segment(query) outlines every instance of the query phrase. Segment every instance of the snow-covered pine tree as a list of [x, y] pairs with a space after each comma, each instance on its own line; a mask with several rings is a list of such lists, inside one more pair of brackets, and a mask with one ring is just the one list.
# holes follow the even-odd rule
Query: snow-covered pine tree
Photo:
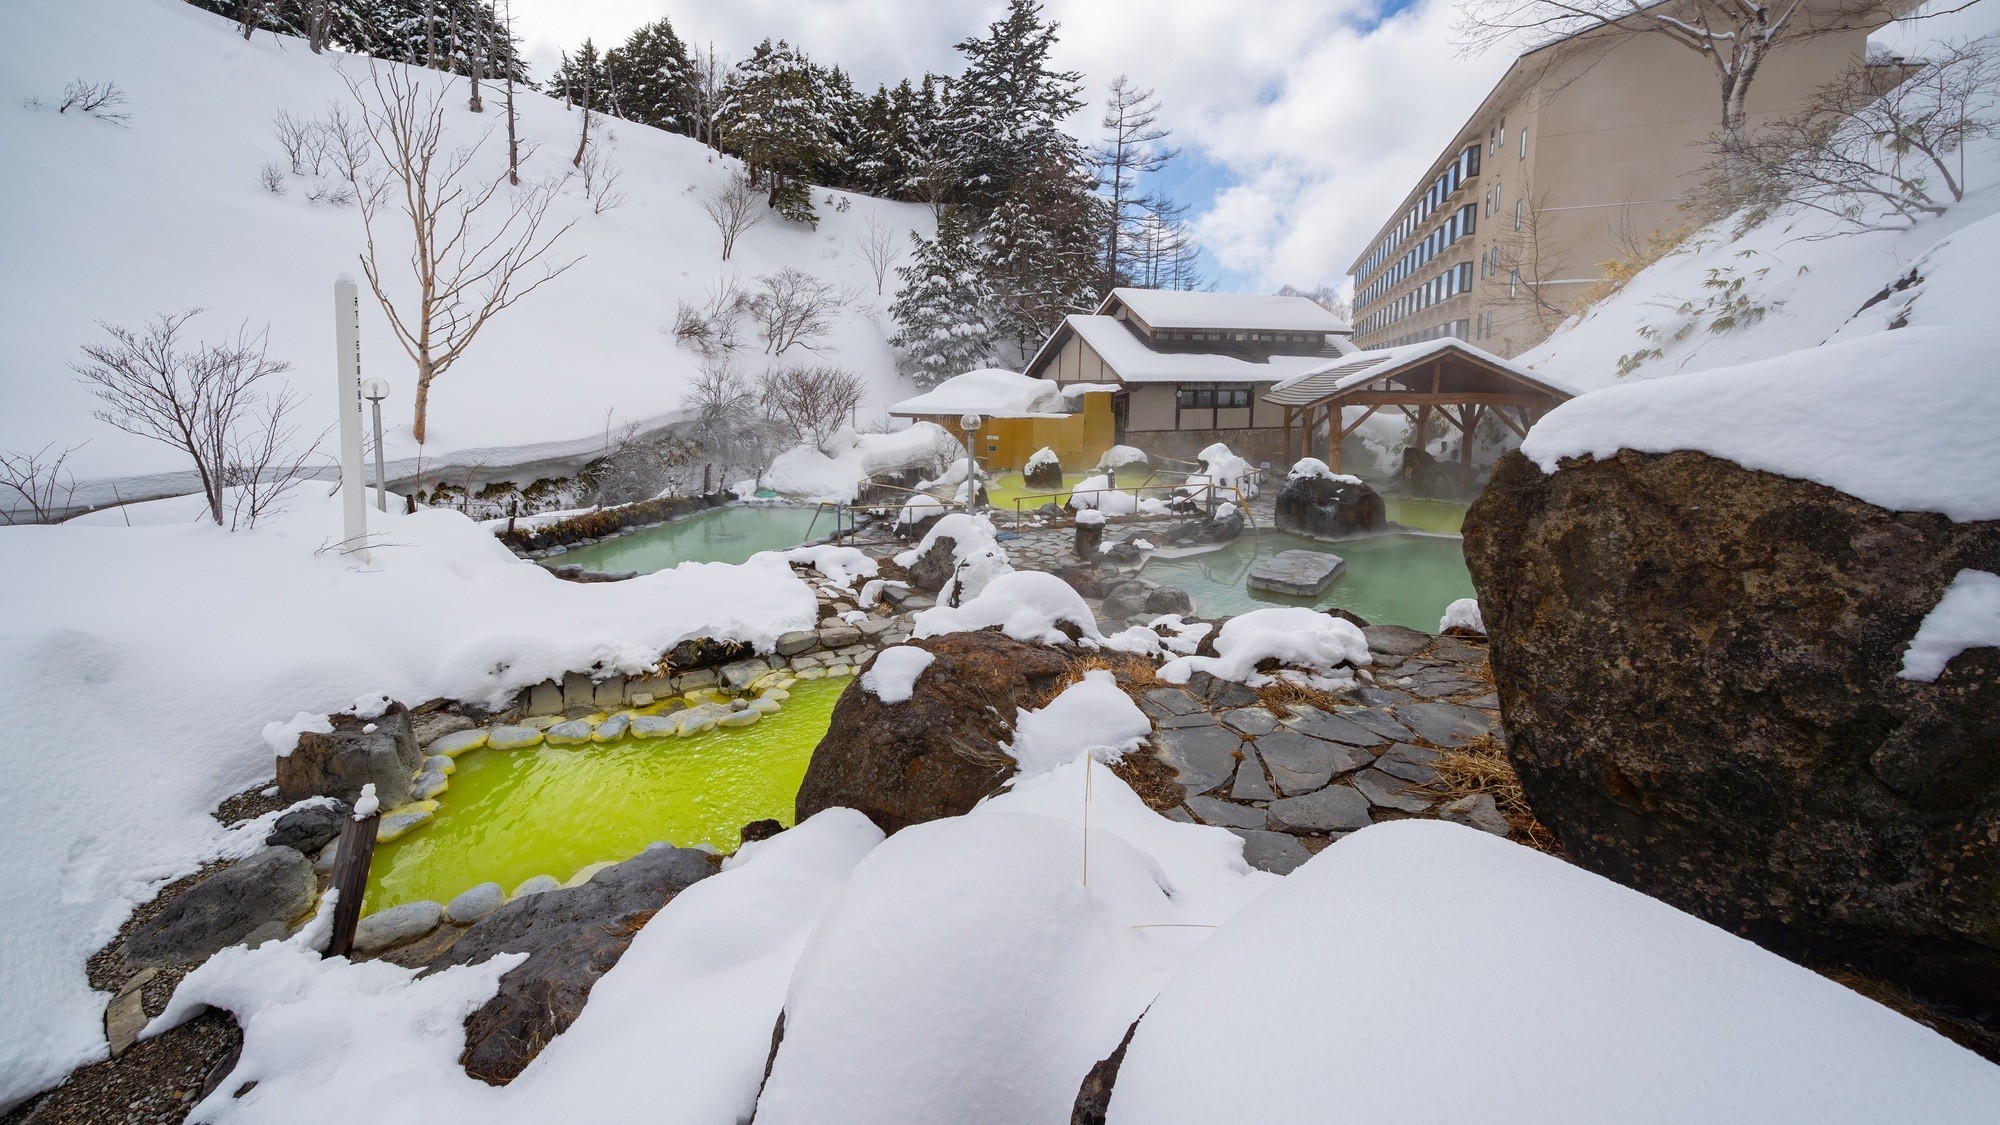
[[720, 107], [718, 129], [724, 148], [745, 160], [753, 185], [766, 191], [768, 205], [785, 218], [816, 226], [817, 218], [812, 206], [811, 178], [816, 170], [840, 158], [826, 73], [786, 42], [766, 40], [733, 70]]
[[1107, 207], [1087, 172], [1061, 159], [1051, 158], [1039, 168], [1017, 179], [983, 231], [991, 309], [989, 316], [1000, 339], [1011, 345], [1023, 362], [1067, 313], [1089, 313], [1097, 302], [1103, 275], [1098, 235], [1104, 230]]
[[563, 98], [569, 105], [587, 108], [598, 113], [609, 113], [611, 84], [603, 56], [587, 37], [575, 52], [561, 51], [559, 64], [547, 83], [546, 91], [550, 96]]
[[913, 260], [896, 270], [903, 287], [890, 312], [899, 328], [890, 342], [897, 349], [899, 368], [923, 388], [933, 387], [945, 379], [991, 364], [995, 330], [988, 317], [992, 299], [976, 236], [963, 221], [949, 214], [941, 218], [934, 240], [913, 235]]
[[[490, 0], [352, 0], [366, 12], [370, 41], [366, 48], [355, 48], [379, 58], [419, 65], [429, 65], [462, 76], [470, 76], [475, 56], [483, 79], [499, 81], [511, 76], [515, 82], [530, 85], [526, 64]], [[307, 0], [285, 0], [289, 3], [303, 3]]]
[[690, 59], [685, 45], [665, 17], [637, 28], [623, 44], [606, 52], [605, 65], [618, 96], [618, 115], [628, 120], [691, 136], [693, 129]]
[[1080, 165], [1085, 161], [1080, 145], [1061, 130], [1058, 123], [1083, 105], [1079, 72], [1050, 70], [1049, 57], [1056, 40], [1057, 25], [1044, 21], [1038, 0], [1010, 0], [1008, 16], [990, 25], [985, 36], [967, 39], [956, 46], [968, 61], [964, 72], [951, 84], [947, 117], [952, 128], [948, 160], [959, 186], [951, 203], [967, 207], [981, 219], [997, 210], [1017, 179], [1040, 175], [1051, 162]]

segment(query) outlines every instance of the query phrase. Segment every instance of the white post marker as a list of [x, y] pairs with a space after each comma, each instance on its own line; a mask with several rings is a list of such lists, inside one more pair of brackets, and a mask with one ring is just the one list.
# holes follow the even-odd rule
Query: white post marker
[[382, 402], [390, 395], [390, 384], [380, 377], [364, 380], [361, 389], [362, 396], [371, 404], [372, 410], [375, 476], [378, 510], [386, 513], [386, 484], [382, 430]]
[[967, 454], [966, 494], [968, 511], [976, 508], [977, 493], [976, 482], [977, 471], [975, 446], [976, 434], [984, 422], [979, 414], [969, 412], [961, 416], [960, 420], [965, 439]]
[[359, 307], [357, 286], [351, 275], [341, 274], [334, 286], [334, 307], [336, 326], [336, 375], [335, 402], [338, 414], [344, 547], [360, 562], [369, 562], [366, 544], [365, 486], [362, 479], [362, 431], [359, 342]]

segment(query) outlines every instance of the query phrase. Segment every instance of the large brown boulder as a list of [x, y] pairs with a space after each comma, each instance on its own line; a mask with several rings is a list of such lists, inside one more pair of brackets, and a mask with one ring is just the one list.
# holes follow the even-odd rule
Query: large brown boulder
[[2000, 571], [2000, 522], [1955, 523], [1940, 515], [1885, 510], [1820, 485], [1758, 472], [1695, 452], [1624, 454], [1545, 475], [1519, 454], [1507, 454], [1465, 522], [1464, 548], [1491, 640], [1491, 661], [1512, 757], [1531, 805], [1574, 861], [1812, 965], [1853, 967], [1990, 1022], [2000, 1013], [2000, 648], [1968, 649], [1932, 684], [1898, 678], [1906, 645], [1961, 568]]
[[409, 711], [400, 703], [392, 703], [382, 715], [364, 719], [346, 713], [330, 716], [331, 732], [302, 731], [292, 752], [276, 759], [276, 781], [282, 798], [293, 802], [316, 796], [331, 796], [352, 805], [365, 785], [373, 784], [382, 809], [397, 807], [411, 800], [411, 782], [422, 762]]
[[674, 895], [718, 870], [715, 858], [703, 851], [656, 844], [636, 857], [602, 870], [582, 885], [518, 897], [476, 923], [427, 966], [430, 970], [482, 962], [499, 953], [527, 953], [528, 959], [501, 976], [496, 994], [465, 1020], [466, 1046], [460, 1060], [469, 1075], [495, 1085], [508, 1083], [581, 1012], [595, 983], [617, 963], [640, 929]]
[[1014, 640], [996, 632], [953, 633], [909, 643], [935, 656], [917, 678], [910, 699], [888, 704], [862, 686], [860, 676], [850, 683], [836, 704], [827, 733], [815, 750], [795, 802], [798, 822], [830, 807], [850, 807], [865, 814], [885, 831], [967, 812], [982, 798], [999, 791], [1016, 766], [1001, 744], [1012, 739], [1016, 709], [1042, 707], [1072, 673], [1071, 657], [1059, 648]]

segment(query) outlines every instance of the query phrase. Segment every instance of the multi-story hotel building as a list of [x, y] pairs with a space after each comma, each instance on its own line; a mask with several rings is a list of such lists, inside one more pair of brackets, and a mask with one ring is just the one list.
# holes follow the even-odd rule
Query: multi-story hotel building
[[[1353, 343], [1372, 350], [1452, 335], [1505, 358], [1538, 344], [1567, 316], [1581, 291], [1602, 277], [1602, 265], [1679, 219], [1679, 209], [1709, 158], [1703, 144], [1719, 129], [1720, 84], [1708, 60], [1660, 34], [1636, 32], [1614, 23], [1523, 53], [1392, 213], [1350, 268], [1354, 284]], [[1807, 37], [1768, 55], [1751, 88], [1748, 119], [1752, 126], [1793, 111], [1809, 93], [1864, 57], [1869, 27]]]

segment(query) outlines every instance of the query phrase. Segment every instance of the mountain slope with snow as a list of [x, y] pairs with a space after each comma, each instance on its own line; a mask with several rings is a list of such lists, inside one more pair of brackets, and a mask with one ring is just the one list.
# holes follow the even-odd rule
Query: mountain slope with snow
[[[271, 356], [292, 363], [291, 385], [319, 399], [305, 408], [316, 433], [332, 371], [331, 285], [340, 273], [357, 275], [363, 233], [358, 208], [308, 201], [312, 178], [287, 175], [287, 193], [275, 195], [258, 182], [266, 162], [286, 163], [272, 123], [279, 111], [310, 118], [351, 97], [340, 76], [366, 77], [369, 59], [310, 52], [302, 40], [260, 34], [246, 43], [229, 22], [176, 0], [71, 0], [0, 6], [0, 212], [8, 217], [0, 265], [12, 282], [0, 307], [0, 451], [88, 443], [70, 462], [82, 478], [131, 478], [185, 469], [174, 451], [92, 420], [93, 397], [68, 368], [82, 344], [103, 336], [95, 321], [136, 327], [159, 313], [205, 307], [193, 326], [207, 340], [268, 324]], [[829, 362], [864, 374], [871, 388], [864, 414], [906, 395], [885, 338], [894, 274], [881, 295], [858, 247], [872, 220], [903, 232], [933, 229], [927, 208], [817, 189], [818, 229], [769, 217], [743, 235], [729, 263], [700, 199], [739, 165], [690, 139], [634, 124], [598, 118], [592, 133], [620, 172], [624, 205], [596, 214], [574, 176], [551, 213], [576, 222], [554, 254], [583, 260], [489, 324], [460, 362], [433, 384], [425, 462], [496, 466], [596, 452], [608, 431], [672, 415], [700, 358], [672, 335], [678, 302], [702, 303], [719, 278], [754, 279], [793, 266], [856, 296], [818, 352], [787, 351], [781, 362]], [[392, 382], [385, 418], [389, 458], [415, 464], [410, 431], [414, 371], [364, 284], [361, 333], [363, 374]], [[517, 101], [529, 179], [569, 172], [580, 119], [558, 101], [520, 90]], [[481, 146], [474, 168], [493, 177], [505, 172], [505, 120], [498, 89], [489, 85], [483, 114], [469, 112], [462, 80], [447, 100], [450, 143]], [[131, 118], [122, 124], [55, 109], [73, 79], [116, 82]], [[774, 361], [751, 332], [738, 362], [752, 376]], [[384, 256], [402, 271], [400, 240]], [[445, 77], [417, 69], [424, 83]]]

